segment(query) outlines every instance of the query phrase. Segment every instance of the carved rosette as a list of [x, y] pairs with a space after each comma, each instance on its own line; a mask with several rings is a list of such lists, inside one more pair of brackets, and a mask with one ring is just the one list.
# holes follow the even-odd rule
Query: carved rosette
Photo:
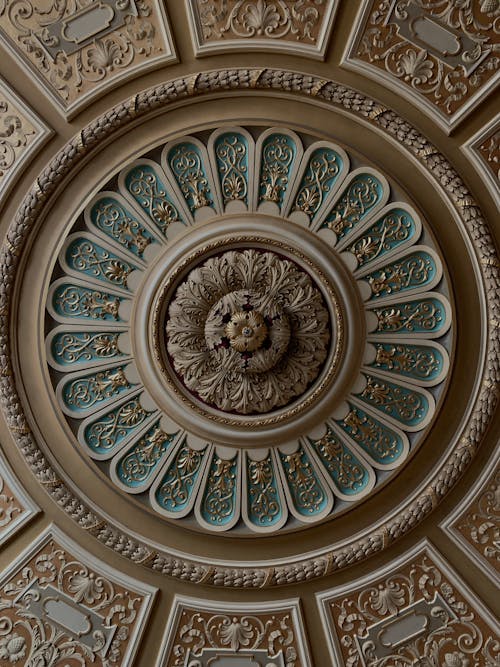
[[111, 482], [166, 519], [187, 522], [211, 531], [268, 533], [318, 522], [366, 497], [419, 446], [444, 388], [449, 366], [451, 311], [440, 256], [432, 246], [419, 244], [424, 226], [418, 214], [407, 202], [394, 200], [389, 183], [379, 171], [364, 165], [351, 170], [348, 152], [330, 142], [316, 141], [306, 149], [297, 133], [281, 128], [268, 128], [255, 137], [245, 128], [223, 128], [208, 137], [188, 136], [167, 143], [162, 149], [123, 166], [119, 174], [92, 197], [64, 242], [47, 300], [47, 357], [53, 376], [55, 400], [88, 459], [108, 463]]
[[274, 253], [248, 249], [230, 251], [209, 259], [193, 270], [179, 286], [170, 305], [166, 325], [168, 353], [180, 379], [190, 391], [204, 402], [221, 410], [240, 414], [267, 413], [301, 396], [318, 376], [328, 352], [330, 318], [321, 293], [308, 275], [295, 264]]

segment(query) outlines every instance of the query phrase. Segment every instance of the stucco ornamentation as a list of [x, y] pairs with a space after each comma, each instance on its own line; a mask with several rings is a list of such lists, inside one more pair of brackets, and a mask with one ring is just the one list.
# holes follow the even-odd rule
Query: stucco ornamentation
[[346, 63], [364, 70], [368, 76], [381, 77], [410, 98], [417, 93], [424, 104], [445, 127], [451, 127], [470, 110], [472, 105], [492, 89], [498, 80], [499, 59], [498, 54], [498, 4], [485, 2], [455, 2], [451, 0], [424, 0], [408, 1], [370, 0], [364, 3], [362, 19], [358, 22], [347, 52]]
[[175, 59], [164, 12], [154, 0], [127, 0], [118, 3], [107, 0], [96, 5], [71, 1], [57, 4], [48, 1], [38, 2], [24, 2], [21, 8], [15, 0], [8, 0], [0, 6], [0, 35], [22, 64], [40, 78], [42, 85], [59, 107], [70, 114], [89, 99], [96, 96], [113, 82], [133, 75], [134, 71], [147, 69], [159, 62], [167, 62]]
[[455, 444], [445, 456], [441, 466], [428, 476], [426, 489], [409, 495], [406, 504], [390, 515], [377, 530], [310, 555], [246, 567], [235, 564], [205, 562], [199, 558], [158, 549], [127, 532], [89, 507], [68, 484], [60, 480], [48, 460], [38, 447], [29, 426], [14, 382], [9, 378], [11, 346], [8, 315], [10, 308], [22, 250], [36, 221], [52, 195], [81, 159], [102, 144], [103, 138], [142, 116], [194, 95], [250, 87], [257, 90], [292, 92], [307, 99], [312, 96], [325, 104], [354, 115], [395, 139], [432, 178], [450, 203], [476, 251], [478, 271], [486, 299], [489, 322], [499, 322], [498, 283], [498, 258], [486, 223], [476, 202], [452, 166], [424, 136], [390, 110], [357, 92], [331, 81], [289, 71], [266, 69], [238, 69], [203, 73], [188, 79], [181, 78], [140, 94], [93, 122], [63, 149], [40, 176], [31, 192], [27, 195], [10, 227], [2, 251], [0, 293], [0, 342], [5, 373], [0, 377], [2, 400], [7, 420], [20, 449], [32, 467], [37, 478], [45, 486], [59, 506], [85, 530], [124, 556], [160, 572], [186, 580], [226, 586], [258, 587], [278, 585], [322, 576], [368, 557], [404, 535], [427, 516], [459, 478], [474, 456], [493, 415], [499, 394], [491, 389], [497, 385], [499, 330], [492, 324], [485, 339], [484, 361], [478, 370], [480, 381], [477, 395], [471, 398], [471, 405]]
[[210, 259], [194, 269], [178, 287], [170, 304], [166, 325], [168, 351], [176, 371], [186, 386], [204, 401], [221, 409], [242, 414], [264, 413], [286, 404], [303, 393], [317, 376], [327, 355], [329, 339], [329, 316], [320, 291], [314, 285], [308, 275], [294, 264], [272, 253], [245, 250], [231, 251]]
[[124, 667], [131, 665], [152, 600], [153, 589], [104, 566], [52, 528], [47, 531], [24, 553], [19, 556], [1, 577], [0, 592], [0, 658], [5, 665], [21, 662], [25, 666], [46, 665], [60, 666], [69, 664], [82, 665], [91, 663], [99, 667], [108, 667], [118, 664]]
[[499, 647], [494, 621], [478, 600], [463, 588], [459, 580], [431, 547], [424, 547], [391, 566], [340, 589], [323, 593], [318, 596], [331, 640], [332, 657], [335, 663], [358, 667], [420, 664], [466, 667], [473, 663], [492, 667], [499, 659]]

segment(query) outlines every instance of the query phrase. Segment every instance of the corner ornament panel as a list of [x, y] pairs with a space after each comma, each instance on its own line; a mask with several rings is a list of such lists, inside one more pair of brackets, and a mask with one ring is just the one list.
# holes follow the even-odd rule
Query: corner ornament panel
[[[499, 339], [498, 320], [498, 261], [493, 240], [478, 204], [453, 167], [425, 137], [391, 110], [355, 91], [339, 84], [296, 72], [268, 69], [238, 69], [207, 72], [188, 79], [180, 78], [139, 94], [90, 124], [57, 155], [26, 197], [10, 227], [2, 249], [0, 265], [1, 276], [0, 343], [5, 352], [5, 368], [0, 380], [4, 412], [14, 438], [29, 462], [37, 479], [66, 514], [90, 535], [128, 559], [166, 575], [195, 583], [232, 587], [271, 587], [322, 577], [380, 552], [425, 519], [461, 476], [477, 452], [496, 408], [498, 394], [491, 388], [497, 385]], [[490, 327], [482, 348], [478, 375], [480, 379], [455, 440], [444, 454], [438, 468], [426, 476], [425, 487], [411, 492], [403, 505], [393, 510], [380, 524], [340, 544], [335, 542], [318, 549], [316, 553], [300, 554], [267, 562], [257, 561], [250, 565], [235, 561], [215, 562], [198, 555], [176, 552], [132, 533], [113, 518], [89, 505], [77, 490], [59, 478], [48, 457], [41, 451], [29, 425], [12, 366], [13, 343], [9, 312], [15, 305], [15, 286], [21, 275], [21, 257], [40, 215], [44, 214], [48, 202], [84, 158], [101, 147], [103, 139], [154, 112], [168, 109], [171, 104], [216, 91], [231, 95], [232, 91], [250, 86], [257, 91], [293, 93], [300, 100], [312, 102], [316, 99], [333, 111], [338, 110], [385, 135], [389, 141], [397, 141], [402, 152], [412, 159], [418, 169], [426, 171], [454, 212], [455, 221], [470, 242], [477, 256], [478, 288], [484, 295]], [[270, 191], [290, 168], [290, 160], [286, 158], [274, 181], [269, 182]], [[432, 308], [439, 303], [429, 296], [426, 307]], [[134, 248], [131, 237], [125, 233], [125, 240]], [[410, 299], [405, 313], [411, 314]]]
[[349, 68], [360, 70], [368, 76], [377, 79], [411, 101], [417, 100], [444, 129], [450, 131], [491, 91], [497, 87], [499, 79], [499, 60], [498, 3], [487, 0], [472, 2], [456, 2], [449, 0], [365, 0], [345, 53], [343, 62]]
[[384, 568], [346, 586], [317, 595], [331, 652], [333, 664], [354, 667], [388, 667], [394, 665], [424, 664], [451, 667], [466, 667], [471, 664], [493, 667], [499, 660], [498, 625], [493, 616], [450, 568], [430, 544], [426, 542]]
[[0, 660], [3, 665], [19, 664], [28, 665], [94, 665], [98, 667], [109, 667], [116, 665], [127, 667], [131, 665], [145, 626], [154, 595], [155, 589], [122, 574], [99, 561], [70, 540], [52, 525], [0, 576]]
[[[216, 129], [206, 142], [192, 135], [164, 145], [159, 162], [146, 155], [120, 169], [115, 190], [106, 184], [79, 215], [63, 245], [47, 299], [46, 348], [56, 399], [86, 458], [109, 463], [109, 476], [119, 490], [142, 501], [160, 516], [211, 531], [266, 534], [323, 520], [366, 497], [417, 448], [427, 425], [432, 421], [449, 367], [451, 313], [441, 262], [416, 211], [404, 201], [394, 201], [386, 177], [368, 166], [350, 170], [350, 159], [343, 147], [317, 140], [304, 151], [302, 138], [285, 128], [227, 128]], [[314, 419], [315, 411], [327, 405], [330, 416]]]

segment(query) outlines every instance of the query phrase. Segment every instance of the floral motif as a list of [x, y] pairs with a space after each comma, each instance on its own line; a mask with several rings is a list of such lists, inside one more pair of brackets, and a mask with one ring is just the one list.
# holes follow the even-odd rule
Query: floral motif
[[[330, 616], [338, 638], [337, 657], [339, 663], [355, 667], [382, 667], [416, 665], [431, 667], [470, 667], [474, 665], [494, 666], [500, 658], [500, 650], [495, 631], [490, 623], [460, 591], [434, 556], [427, 549], [382, 577], [376, 576], [369, 586], [351, 587], [348, 593], [337, 596], [333, 594], [324, 596], [325, 609]], [[414, 614], [426, 621], [409, 630], [397, 622], [406, 615]]]
[[325, 0], [257, 0], [253, 3], [246, 0], [194, 0], [193, 5], [200, 18], [204, 41], [208, 43], [222, 39], [241, 38], [245, 39], [262, 38], [281, 40], [298, 40], [314, 44], [318, 38], [324, 14], [328, 4]]
[[386, 0], [373, 0], [368, 17], [351, 51], [351, 57], [403, 82], [411, 91], [419, 93], [433, 106], [441, 117], [448, 121], [464, 109], [471, 98], [477, 98], [489, 86], [498, 69], [500, 62], [498, 55], [497, 3], [494, 9], [489, 9], [486, 2], [481, 3], [468, 0], [399, 0], [391, 3]]
[[179, 286], [169, 308], [167, 323], [167, 347], [177, 373], [188, 389], [206, 402], [223, 410], [246, 414], [265, 412], [288, 403], [303, 392], [316, 378], [326, 357], [329, 341], [329, 316], [319, 291], [306, 273], [299, 270], [297, 266], [273, 253], [246, 250], [225, 252], [221, 257], [212, 258], [193, 270]]
[[[70, 44], [64, 41], [64, 22], [69, 23], [83, 4], [73, 2], [53, 3], [46, 0], [34, 3], [27, 2], [23, 11], [17, 11], [16, 0], [8, 0], [1, 5], [0, 12], [3, 33], [8, 36], [23, 59], [36, 70], [47, 88], [64, 109], [73, 108], [81, 97], [95, 93], [96, 84], [105, 85], [128, 70], [145, 64], [161, 55], [165, 58], [171, 55], [170, 45], [165, 42], [158, 24], [163, 20], [150, 0], [122, 3], [123, 7], [113, 7], [113, 14], [120, 10], [124, 19], [110, 31], [106, 23], [89, 39]], [[104, 7], [112, 4], [107, 0]]]
[[[21, 662], [27, 667], [62, 667], [69, 664], [105, 667], [120, 664], [128, 648], [137, 641], [138, 623], [147, 603], [145, 596], [100, 574], [83, 563], [56, 539], [50, 539], [48, 534], [39, 545], [35, 554], [27, 558], [10, 577], [2, 582], [0, 597], [0, 660], [3, 666]], [[54, 604], [62, 604], [73, 612], [62, 625], [60, 616], [51, 612]], [[82, 626], [80, 618], [86, 619]]]
[[243, 605], [233, 605], [233, 613], [227, 614], [225, 610], [204, 609], [202, 600], [196, 601], [196, 605], [181, 603], [182, 609], [175, 628], [172, 628], [172, 635], [164, 662], [164, 667], [180, 667], [186, 664], [186, 657], [189, 650], [190, 659], [204, 660], [195, 664], [206, 664], [205, 659], [218, 654], [217, 649], [229, 649], [236, 655], [240, 654], [248, 659], [254, 652], [265, 662], [259, 664], [274, 665], [280, 655], [283, 655], [285, 667], [307, 667], [299, 639], [301, 628], [297, 626], [297, 620], [293, 609], [284, 605], [282, 609], [273, 612], [252, 610], [241, 611], [236, 608]]

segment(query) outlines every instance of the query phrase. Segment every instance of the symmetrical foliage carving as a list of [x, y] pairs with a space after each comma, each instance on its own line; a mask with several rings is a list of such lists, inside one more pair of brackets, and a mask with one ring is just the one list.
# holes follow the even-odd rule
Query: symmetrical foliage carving
[[69, 113], [84, 104], [86, 99], [96, 96], [116, 81], [133, 75], [136, 70], [149, 68], [161, 62], [168, 62], [175, 58], [164, 12], [155, 0], [125, 0], [118, 2], [106, 0], [98, 4], [69, 0], [62, 3], [25, 1], [21, 6], [16, 0], [8, 0], [0, 6], [0, 33], [5, 42], [26, 66], [39, 76], [43, 86], [61, 108]]
[[252, 2], [245, 0], [189, 0], [190, 5], [192, 32], [196, 42], [197, 52], [201, 54], [224, 48], [248, 48], [257, 45], [273, 49], [292, 50], [314, 57], [322, 57], [326, 47], [326, 41], [338, 0], [259, 0]]
[[455, 2], [451, 0], [367, 0], [361, 20], [348, 51], [347, 62], [387, 81], [412, 100], [417, 94], [424, 104], [445, 127], [451, 127], [480, 99], [496, 84], [500, 62], [498, 34], [498, 4], [494, 2]]
[[434, 550], [429, 547], [424, 547], [388, 567], [346, 587], [321, 594], [319, 598], [329, 634], [333, 641], [332, 649], [335, 663], [358, 667], [381, 667], [415, 665], [466, 667], [471, 664], [493, 667], [498, 663], [500, 652], [494, 620], [475, 597], [465, 590], [460, 582]]
[[170, 306], [166, 327], [168, 351], [178, 374], [187, 388], [207, 403], [221, 409], [241, 414], [264, 413], [285, 405], [302, 394], [317, 377], [327, 356], [330, 337], [330, 318], [321, 293], [307, 274], [292, 263], [271, 252], [246, 250], [227, 252], [196, 267], [178, 287]]
[[94, 665], [104, 667], [131, 665], [151, 603], [154, 590], [104, 566], [52, 528], [42, 535], [28, 551], [19, 557], [2, 577], [0, 589], [0, 658], [3, 664], [8, 665], [20, 662], [28, 667], [39, 665], [50, 665], [54, 667]]
[[485, 183], [489, 188], [496, 203], [500, 192], [500, 118], [498, 115], [476, 134], [462, 148], [483, 178]]
[[[420, 133], [396, 114], [375, 101], [332, 81], [281, 70], [236, 69], [201, 73], [195, 80], [182, 78], [167, 83], [113, 108], [106, 116], [89, 125], [84, 133], [73, 139], [50, 165], [31, 193], [25, 198], [9, 230], [9, 244], [3, 248], [0, 266], [2, 278], [0, 282], [3, 308], [0, 312], [0, 341], [11, 355], [12, 345], [8, 314], [22, 253], [36, 222], [45, 209], [47, 198], [54, 193], [83, 157], [89, 155], [109, 132], [128, 127], [139, 118], [153, 110], [157, 111], [184, 97], [251, 86], [257, 90], [293, 91], [306, 99], [314, 96], [333, 109], [338, 108], [348, 114], [358, 115], [381, 132], [398, 139], [401, 146], [442, 190], [453, 209], [457, 222], [476, 249], [478, 256], [478, 281], [485, 294], [488, 316], [494, 322], [498, 312], [498, 263], [494, 243], [478, 204], [447, 159]], [[387, 517], [374, 534], [371, 529], [355, 538], [319, 551], [315, 556], [295, 556], [273, 564], [256, 562], [251, 569], [232, 563], [228, 566], [216, 564], [153, 545], [101, 515], [62, 481], [58, 482], [52, 464], [40, 450], [28, 423], [18, 391], [8, 374], [12, 369], [10, 358], [6, 356], [6, 366], [0, 380], [5, 413], [16, 440], [29, 460], [40, 484], [52, 479], [55, 483], [46, 488], [67, 514], [98, 539], [127, 558], [142, 562], [156, 571], [186, 580], [226, 586], [247, 587], [273, 586], [324, 576], [382, 550], [420, 523], [446, 495], [463, 473], [476, 453], [496, 408], [498, 395], [490, 389], [495, 380], [499, 342], [499, 329], [493, 326], [485, 340], [485, 351], [478, 372], [482, 381], [471, 401], [471, 410], [460, 429], [461, 445], [452, 447], [443, 458], [443, 465], [428, 478], [425, 493], [410, 493], [406, 503]], [[447, 311], [447, 305], [437, 295], [426, 301], [439, 312], [436, 331]], [[386, 307], [386, 314], [398, 309]]]
[[51, 132], [48, 128], [34, 113], [14, 92], [4, 81], [0, 80], [0, 189], [4, 196], [16, 176], [27, 160], [33, 157], [36, 151], [49, 136]]
[[310, 663], [304, 639], [304, 631], [298, 601], [294, 600], [254, 604], [231, 603], [231, 613], [220, 603], [192, 598], [176, 597], [168, 625], [166, 641], [159, 667], [209, 666], [216, 657], [225, 664], [230, 664], [231, 657], [237, 663], [270, 667], [308, 667]]

